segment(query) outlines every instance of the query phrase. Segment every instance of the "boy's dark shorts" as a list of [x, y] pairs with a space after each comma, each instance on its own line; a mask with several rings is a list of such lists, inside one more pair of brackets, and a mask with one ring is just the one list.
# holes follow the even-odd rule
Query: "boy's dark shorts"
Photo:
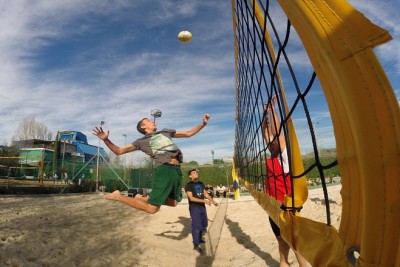
[[173, 199], [179, 202], [182, 200], [182, 173], [179, 165], [174, 166], [172, 165], [164, 165], [159, 166], [155, 168], [155, 172], [152, 185], [152, 189], [148, 203], [154, 205], [160, 206], [164, 204], [167, 198]]

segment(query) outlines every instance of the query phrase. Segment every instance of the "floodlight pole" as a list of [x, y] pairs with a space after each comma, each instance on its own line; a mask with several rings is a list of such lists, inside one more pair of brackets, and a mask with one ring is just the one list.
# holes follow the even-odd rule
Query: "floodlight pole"
[[61, 169], [63, 173], [64, 169], [64, 164], [65, 152], [65, 148], [66, 144], [65, 146], [66, 140], [62, 140], [63, 144], [63, 149], [62, 162]]
[[315, 123], [315, 127], [313, 122], [312, 126], [314, 131], [315, 141], [317, 147], [317, 151], [319, 154], [320, 150], [319, 141], [317, 130], [317, 127], [319, 123], [317, 120]]
[[[124, 180], [126, 180], [126, 152], [124, 155]], [[125, 140], [125, 145], [126, 147], [127, 138], [127, 134], [121, 134], [124, 136]]]
[[158, 109], [153, 109], [155, 110], [151, 110], [151, 116], [153, 116], [153, 120], [155, 124], [156, 118], [158, 118], [162, 116], [162, 112]]
[[[100, 191], [99, 190], [99, 166], [100, 150], [100, 145], [101, 139], [99, 139], [98, 149], [97, 154], [97, 166], [96, 177], [97, 175], [96, 180], [96, 192]], [[102, 127], [103, 126], [105, 122], [103, 121], [100, 122], [100, 127]]]

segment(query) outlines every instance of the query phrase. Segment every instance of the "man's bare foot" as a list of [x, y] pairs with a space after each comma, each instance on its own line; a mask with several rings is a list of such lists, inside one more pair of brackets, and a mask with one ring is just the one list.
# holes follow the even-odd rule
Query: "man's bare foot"
[[119, 190], [115, 190], [115, 191], [105, 196], [105, 199], [110, 200], [118, 200], [118, 199], [121, 195], [120, 191]]
[[134, 198], [136, 198], [141, 200], [146, 199], [146, 200], [150, 197], [139, 194], [136, 194]]

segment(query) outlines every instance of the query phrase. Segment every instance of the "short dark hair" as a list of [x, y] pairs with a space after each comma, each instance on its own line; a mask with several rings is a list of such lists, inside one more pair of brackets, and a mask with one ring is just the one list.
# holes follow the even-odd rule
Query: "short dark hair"
[[193, 171], [197, 171], [197, 169], [193, 168], [194, 169], [190, 169], [188, 172], [188, 176], [190, 176]]
[[144, 135], [146, 134], [145, 130], [141, 127], [144, 120], [148, 119], [146, 118], [144, 118], [140, 120], [137, 124], [137, 128], [138, 132], [139, 132]]

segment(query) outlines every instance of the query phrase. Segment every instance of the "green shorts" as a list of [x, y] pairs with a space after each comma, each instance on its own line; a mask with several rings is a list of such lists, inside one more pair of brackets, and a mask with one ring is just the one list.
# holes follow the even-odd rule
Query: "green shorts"
[[159, 206], [164, 204], [168, 197], [179, 202], [182, 200], [182, 174], [180, 166], [165, 165], [161, 165], [156, 167], [152, 185], [152, 189], [148, 203], [150, 204]]

